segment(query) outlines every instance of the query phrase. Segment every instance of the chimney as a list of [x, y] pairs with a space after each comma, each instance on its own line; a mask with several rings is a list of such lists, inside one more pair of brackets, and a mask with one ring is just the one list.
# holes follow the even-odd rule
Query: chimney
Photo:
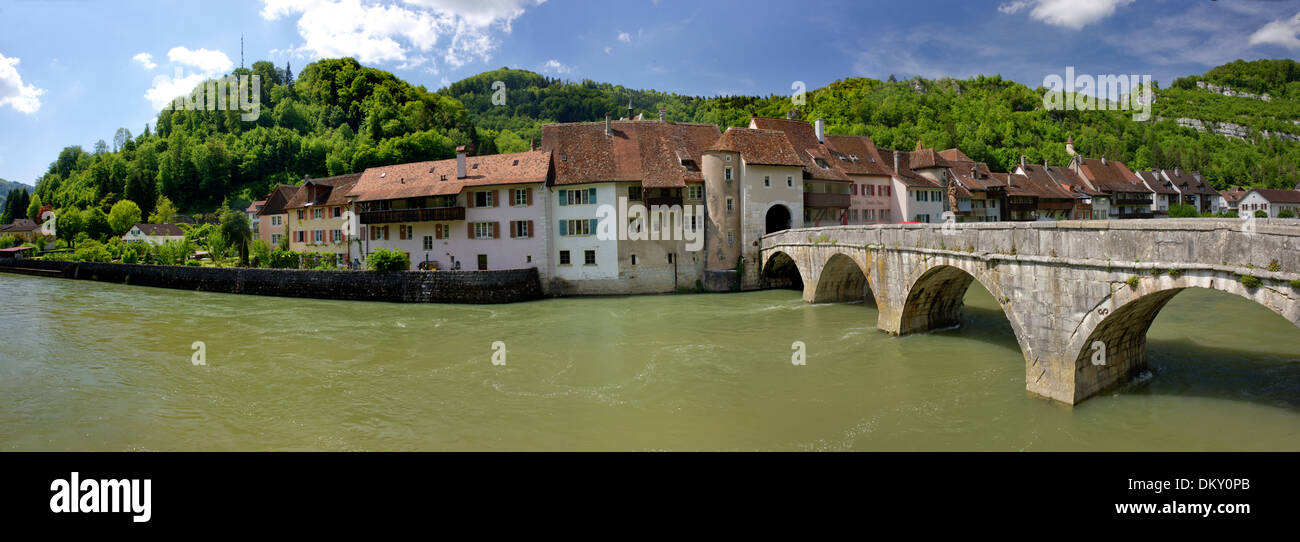
[[787, 118], [788, 120], [792, 120], [796, 119], [798, 115], [797, 110], [793, 109], [792, 109], [787, 112]]
[[607, 113], [605, 120], [605, 135], [608, 136], [612, 134], [612, 127], [611, 123], [612, 121], [612, 117], [610, 113]]
[[899, 151], [894, 151], [893, 155], [894, 161], [894, 170], [895, 174], [900, 174], [900, 160]]
[[1020, 164], [1021, 168], [1026, 168], [1026, 164], [1027, 158], [1025, 155], [1021, 155], [1020, 158]]
[[535, 138], [531, 137], [530, 138], [530, 151], [534, 151], [536, 150], [535, 143]]
[[1107, 160], [1105, 156], [1103, 155], [1101, 158], [1101, 163], [1103, 166], [1107, 165]]
[[1175, 176], [1181, 176], [1181, 168], [1178, 166], [1176, 166], [1174, 172], [1175, 172]]
[[815, 120], [815, 133], [819, 143], [825, 143], [825, 120], [820, 118]]
[[464, 179], [466, 176], [466, 157], [465, 146], [459, 146], [456, 148], [457, 158], [456, 157], [457, 165], [457, 179]]
[[660, 123], [661, 122], [666, 122], [666, 115], [667, 111], [666, 110], [662, 108], [658, 110]]
[[978, 179], [978, 172], [977, 167], [973, 166], [972, 165], [971, 171], [971, 175], [969, 176], [973, 179]]

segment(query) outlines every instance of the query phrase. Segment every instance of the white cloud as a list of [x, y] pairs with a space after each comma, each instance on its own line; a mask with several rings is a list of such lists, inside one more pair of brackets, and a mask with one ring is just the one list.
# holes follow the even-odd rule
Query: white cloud
[[476, 59], [488, 61], [497, 46], [499, 34], [511, 32], [511, 23], [529, 7], [543, 4], [545, 0], [263, 0], [262, 17], [269, 20], [298, 16], [297, 27], [303, 43], [294, 49], [295, 53], [308, 58], [353, 57], [365, 63], [396, 63], [402, 65], [431, 63], [431, 54], [440, 54], [444, 64], [456, 68]]
[[[204, 49], [192, 50], [182, 46], [177, 46], [168, 51], [167, 57], [173, 70], [173, 76], [158, 75], [153, 78], [151, 87], [145, 91], [144, 96], [156, 110], [160, 110], [178, 97], [188, 95], [205, 80], [219, 78], [229, 73], [234, 67], [233, 61], [223, 52]], [[150, 54], [142, 53], [132, 58], [151, 69], [156, 66]]]
[[1032, 18], [1054, 26], [1058, 26], [1076, 30], [1109, 17], [1115, 13], [1118, 7], [1130, 5], [1135, 0], [1091, 0], [1084, 2], [1077, 0], [1015, 0], [998, 5], [998, 11], [1004, 14], [1014, 14], [1032, 7], [1030, 14]]
[[152, 61], [152, 56], [150, 53], [142, 52], [132, 57], [132, 60], [142, 65], [146, 70], [152, 70], [157, 67], [156, 63]]
[[7, 58], [0, 53], [0, 107], [8, 105], [20, 112], [28, 114], [34, 113], [39, 109], [41, 104], [39, 98], [46, 91], [30, 84], [24, 85], [21, 77], [17, 70], [17, 66], [20, 62], [20, 58]]
[[625, 43], [630, 43], [632, 40], [631, 35], [627, 32], [619, 32], [618, 36], [618, 40]]
[[542, 70], [545, 71], [560, 74], [564, 74], [572, 72], [573, 68], [565, 65], [554, 59], [549, 60], [543, 65]]
[[222, 51], [210, 51], [206, 49], [191, 50], [185, 47], [178, 46], [171, 49], [168, 53], [168, 58], [172, 63], [190, 67], [207, 74], [222, 74], [233, 69], [234, 65], [230, 58]]
[[608, 46], [604, 47], [604, 51], [608, 56], [608, 54], [612, 54], [613, 49], [614, 48]]
[[1293, 50], [1300, 49], [1300, 38], [1296, 38], [1300, 31], [1300, 13], [1288, 19], [1281, 19], [1269, 22], [1257, 31], [1250, 37], [1249, 44], [1253, 46], [1262, 44], [1277, 45]]

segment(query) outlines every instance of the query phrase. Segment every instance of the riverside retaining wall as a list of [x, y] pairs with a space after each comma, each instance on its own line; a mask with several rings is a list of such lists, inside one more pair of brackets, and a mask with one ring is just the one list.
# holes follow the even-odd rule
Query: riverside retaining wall
[[37, 269], [55, 272], [65, 278], [198, 291], [273, 296], [347, 300], [424, 303], [494, 304], [534, 300], [544, 297], [537, 268], [484, 271], [413, 271], [381, 273], [375, 272], [191, 267], [78, 262], [0, 259], [0, 269]]

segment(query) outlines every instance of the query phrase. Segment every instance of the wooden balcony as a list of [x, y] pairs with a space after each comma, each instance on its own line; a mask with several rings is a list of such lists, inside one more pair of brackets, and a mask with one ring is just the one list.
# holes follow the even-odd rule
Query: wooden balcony
[[850, 194], [833, 194], [804, 192], [804, 204], [805, 208], [838, 208], [845, 209], [850, 207]]
[[373, 224], [419, 222], [465, 220], [465, 207], [444, 207], [442, 208], [408, 209], [401, 209], [381, 211], [360, 212], [360, 224]]

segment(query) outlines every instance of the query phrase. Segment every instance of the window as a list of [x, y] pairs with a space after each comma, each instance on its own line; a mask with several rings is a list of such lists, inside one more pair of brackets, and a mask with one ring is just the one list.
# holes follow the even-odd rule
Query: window
[[517, 238], [525, 238], [532, 237], [531, 226], [531, 221], [521, 220], [519, 221], [511, 221], [511, 227], [512, 237]]
[[488, 260], [486, 254], [478, 254], [477, 257], [478, 270], [483, 271], [488, 270]]
[[704, 199], [704, 186], [688, 186], [688, 199]]
[[559, 265], [570, 265], [571, 263], [570, 251], [566, 250], [562, 250], [559, 254]]
[[300, 209], [296, 211], [297, 219], [300, 221], [304, 219], [304, 210]]
[[769, 176], [764, 175], [764, 186], [766, 187], [770, 187], [771, 185], [770, 180], [770, 176]]
[[433, 250], [433, 240], [434, 240], [432, 236], [423, 236], [423, 250], [428, 251]]
[[273, 215], [270, 222], [272, 226], [278, 226], [282, 225], [282, 216], [278, 215]]
[[581, 205], [594, 204], [596, 199], [596, 188], [588, 188], [590, 189], [562, 190], [559, 191], [560, 205]]
[[638, 201], [642, 199], [642, 187], [638, 186], [630, 186], [628, 189], [628, 199], [634, 201]]
[[331, 242], [342, 242], [343, 238], [342, 229], [336, 229], [331, 231]]
[[732, 213], [734, 210], [734, 199], [729, 196], [726, 200], [726, 209], [728, 213]]
[[319, 220], [323, 218], [324, 214], [324, 209], [320, 208], [314, 208], [313, 211], [313, 219]]
[[667, 260], [669, 264], [673, 263], [674, 259], [674, 255], [673, 253], [669, 253], [668, 255], [667, 253]]
[[929, 223], [929, 214], [918, 214], [915, 218], [915, 222]]
[[319, 244], [324, 242], [324, 230], [313, 230], [313, 242]]
[[450, 224], [435, 224], [434, 228], [435, 230], [435, 237], [438, 239], [445, 239], [450, 238]]
[[637, 263], [637, 257], [634, 253], [631, 256], [631, 265], [636, 267]]
[[280, 244], [282, 236], [281, 234], [271, 234], [271, 245], [276, 246]]
[[492, 222], [477, 222], [472, 224], [474, 236], [475, 239], [492, 239], [496, 238], [496, 223]]
[[793, 187], [793, 177], [791, 176], [787, 176], [787, 187]]
[[336, 206], [332, 208], [332, 218], [341, 218], [342, 207], [340, 206]]
[[693, 232], [698, 231], [698, 221], [700, 217], [696, 215], [689, 216], [689, 220], [686, 224], [687, 229]]
[[526, 206], [530, 205], [530, 189], [524, 188], [526, 189], [513, 189], [513, 206]]
[[730, 245], [734, 245], [735, 241], [735, 232], [733, 231], [729, 231], [728, 233], [727, 231], [727, 236], [728, 244]]
[[596, 227], [596, 219], [572, 219], [570, 220], [564, 220], [560, 221], [560, 236], [587, 236], [592, 234]]
[[300, 230], [295, 232], [294, 231], [295, 237], [295, 241], [301, 243], [305, 242], [305, 231]]
[[493, 196], [495, 192], [493, 191], [482, 191], [473, 193], [475, 207], [490, 207], [494, 206]]
[[725, 170], [725, 177], [724, 177], [726, 181], [731, 181], [733, 178], [733, 174], [732, 167], [726, 167]]
[[727, 155], [726, 157], [726, 161], [728, 162], [732, 161], [732, 157], [731, 155]]
[[596, 265], [596, 250], [584, 250], [584, 265]]

